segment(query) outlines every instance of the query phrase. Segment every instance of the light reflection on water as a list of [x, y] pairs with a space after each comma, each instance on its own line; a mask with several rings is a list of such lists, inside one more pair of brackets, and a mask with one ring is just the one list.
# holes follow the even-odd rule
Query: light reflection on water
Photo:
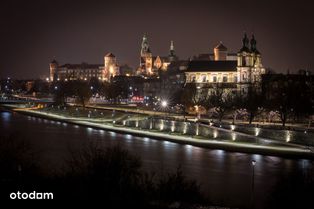
[[1, 112], [1, 120], [5, 122], [6, 122], [10, 121], [11, 117], [12, 114], [9, 112]]

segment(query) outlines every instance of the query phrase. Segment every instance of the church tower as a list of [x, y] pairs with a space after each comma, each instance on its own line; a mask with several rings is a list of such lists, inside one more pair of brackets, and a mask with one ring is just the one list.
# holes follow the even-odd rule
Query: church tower
[[251, 51], [249, 45], [249, 40], [246, 33], [244, 33], [244, 36], [242, 40], [242, 47], [238, 53], [237, 58], [238, 76], [238, 81], [242, 83], [250, 83], [251, 81], [251, 72], [252, 62]]
[[145, 57], [150, 54], [151, 54], [148, 41], [146, 34], [145, 33], [142, 40], [141, 49], [141, 57]]
[[141, 49], [140, 66], [141, 74], [144, 74], [149, 75], [153, 74], [152, 69], [153, 62], [152, 57], [152, 53], [151, 53], [148, 41], [146, 34], [145, 33], [142, 40]]
[[172, 40], [170, 44], [169, 57], [168, 55], [169, 62], [172, 62], [177, 60], [177, 56], [175, 54], [174, 43]]
[[265, 70], [262, 65], [261, 60], [261, 55], [256, 46], [257, 42], [254, 35], [253, 34], [251, 38], [250, 41], [245, 32], [243, 39], [242, 40], [242, 47], [238, 53], [237, 56], [238, 81], [241, 83], [252, 83], [259, 82], [261, 79], [261, 74], [265, 74]]

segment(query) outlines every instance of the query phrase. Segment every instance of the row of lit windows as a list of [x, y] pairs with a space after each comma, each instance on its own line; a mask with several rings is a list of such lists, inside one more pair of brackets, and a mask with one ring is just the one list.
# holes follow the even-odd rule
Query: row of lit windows
[[101, 70], [89, 70], [83, 69], [85, 70], [65, 70], [66, 73], [100, 73], [103, 71]]
[[[201, 75], [199, 79], [197, 81], [196, 79], [196, 75], [191, 75], [190, 77], [190, 81], [193, 82], [204, 82], [202, 83], [209, 82], [238, 82], [238, 80], [237, 75], [234, 75], [232, 79], [232, 76], [225, 75], [221, 76], [213, 75], [214, 76]], [[210, 78], [212, 79], [207, 79]], [[229, 76], [229, 80], [228, 78]]]

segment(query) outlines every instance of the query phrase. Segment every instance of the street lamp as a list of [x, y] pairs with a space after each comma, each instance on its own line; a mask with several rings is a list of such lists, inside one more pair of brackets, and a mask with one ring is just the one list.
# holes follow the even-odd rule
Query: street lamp
[[[161, 105], [164, 110], [166, 110], [168, 103], [166, 100], [162, 100], [164, 101], [161, 101]], [[164, 120], [166, 117], [166, 112], [164, 115]]]
[[253, 209], [254, 207], [254, 170], [256, 163], [256, 161], [254, 160], [251, 161], [252, 165], [252, 180], [251, 195], [251, 203]]
[[165, 108], [167, 107], [167, 100], [166, 102], [165, 100], [161, 102], [162, 107]]

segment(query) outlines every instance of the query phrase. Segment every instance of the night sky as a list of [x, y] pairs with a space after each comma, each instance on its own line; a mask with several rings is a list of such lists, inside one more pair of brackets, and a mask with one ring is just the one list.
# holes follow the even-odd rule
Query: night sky
[[314, 57], [313, 53], [314, 41], [314, 13], [310, 1], [250, 1], [244, 0], [230, 1], [200, 1], [196, 0], [186, 1], [117, 1], [95, 1], [89, 0], [84, 2], [76, 1], [35, 1], [31, 0], [23, 1], [13, 0], [2, 2], [0, 7], [1, 41], [0, 77], [27, 78], [36, 78], [49, 74], [49, 63], [54, 57], [60, 64], [85, 62], [99, 64], [103, 63], [103, 56], [110, 51], [116, 55], [119, 64], [128, 64], [134, 67], [138, 67], [139, 59], [140, 45], [143, 34], [147, 33], [153, 55], [168, 55], [170, 40], [174, 40], [177, 55], [183, 60], [200, 53], [211, 53], [215, 45], [222, 41], [232, 53], [240, 50], [242, 37], [245, 30], [250, 36], [253, 31], [257, 40], [257, 47], [262, 54], [264, 67], [270, 67], [278, 72], [294, 71], [303, 68], [311, 69], [314, 73]]

